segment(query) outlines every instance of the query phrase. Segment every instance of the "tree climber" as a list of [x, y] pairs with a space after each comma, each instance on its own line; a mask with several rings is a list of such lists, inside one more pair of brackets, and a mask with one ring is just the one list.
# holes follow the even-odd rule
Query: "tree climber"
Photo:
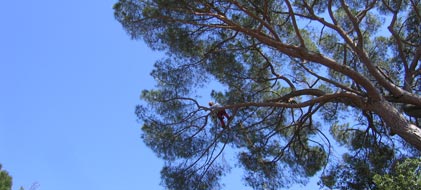
[[230, 117], [225, 110], [226, 109], [220, 109], [221, 106], [219, 104], [215, 104], [215, 103], [211, 101], [210, 100], [209, 105], [212, 108], [210, 109], [215, 109], [217, 114], [216, 114], [218, 119], [219, 119], [220, 122], [222, 127], [225, 129], [226, 127], [224, 120], [224, 117], [226, 117], [228, 121], [230, 118]]

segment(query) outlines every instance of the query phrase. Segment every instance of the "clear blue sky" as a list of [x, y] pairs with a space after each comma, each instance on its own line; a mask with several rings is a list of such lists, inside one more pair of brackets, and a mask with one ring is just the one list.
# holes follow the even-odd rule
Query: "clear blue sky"
[[162, 164], [149, 149], [145, 147], [140, 138], [140, 126], [134, 114], [134, 106], [139, 103], [139, 96], [141, 89], [153, 87], [153, 81], [149, 76], [154, 60], [159, 59], [158, 54], [152, 52], [141, 42], [131, 40], [113, 16], [112, 6], [115, 0], [84, 1], [80, 0], [70, 1], [41, 0], [37, 1], [3, 1], [0, 7], [0, 140], [0, 163], [14, 178], [14, 190], [21, 186], [28, 187], [34, 182], [38, 182], [41, 190], [76, 190], [159, 189], [159, 174]]
[[[160, 58], [160, 54], [149, 50], [141, 41], [132, 41], [113, 16], [112, 6], [117, 0], [75, 1], [41, 0], [37, 1], [12, 1], [2, 1], [0, 10], [0, 163], [13, 177], [13, 190], [18, 190], [21, 185], [28, 190], [32, 183], [36, 182], [40, 184], [39, 190], [122, 190], [161, 189], [159, 172], [162, 166], [162, 161], [155, 157], [154, 153], [144, 145], [140, 138], [140, 126], [134, 114], [134, 107], [140, 103], [139, 96], [141, 90], [153, 88], [154, 82], [149, 75], [154, 61]], [[228, 179], [226, 189], [243, 189], [240, 175], [236, 174]]]

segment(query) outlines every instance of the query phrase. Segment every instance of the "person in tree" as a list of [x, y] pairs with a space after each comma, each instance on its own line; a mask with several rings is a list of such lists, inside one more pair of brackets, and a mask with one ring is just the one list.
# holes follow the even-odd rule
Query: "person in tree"
[[210, 100], [209, 105], [212, 108], [210, 109], [215, 109], [216, 111], [217, 118], [218, 118], [220, 122], [222, 127], [225, 129], [226, 127], [224, 120], [224, 116], [225, 117], [227, 118], [227, 122], [230, 118], [230, 117], [227, 113], [225, 109], [220, 109], [221, 106], [219, 104], [215, 104], [215, 103], [211, 101]]

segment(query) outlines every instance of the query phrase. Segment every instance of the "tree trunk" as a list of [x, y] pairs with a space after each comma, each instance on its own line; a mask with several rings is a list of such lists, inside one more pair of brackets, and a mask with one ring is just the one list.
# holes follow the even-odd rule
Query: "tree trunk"
[[390, 129], [392, 133], [398, 134], [401, 137], [407, 142], [412, 145], [421, 152], [421, 129], [415, 125], [411, 123], [404, 117], [403, 112], [399, 112], [396, 108], [386, 101], [380, 101], [377, 103], [372, 104], [372, 110], [379, 115]]

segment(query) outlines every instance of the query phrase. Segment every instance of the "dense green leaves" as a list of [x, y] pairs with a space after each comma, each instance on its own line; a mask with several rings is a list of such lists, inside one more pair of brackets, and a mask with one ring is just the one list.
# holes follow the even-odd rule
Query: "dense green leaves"
[[196, 168], [191, 168], [187, 169], [183, 167], [178, 166], [172, 167], [174, 166], [166, 166], [162, 169], [161, 174], [163, 176], [165, 185], [170, 189], [184, 189], [188, 190], [192, 189], [196, 190], [215, 189], [220, 189], [221, 187], [218, 182], [218, 181], [223, 174], [222, 168], [219, 167], [215, 164], [205, 169], [207, 170], [201, 174], [194, 171], [200, 170]]
[[393, 168], [391, 174], [379, 175], [374, 175], [374, 182], [377, 186], [379, 190], [396, 190], [417, 189], [421, 189], [421, 176], [420, 172], [421, 166], [421, 159], [405, 159], [405, 160], [397, 162]]
[[[136, 108], [136, 113], [143, 125], [142, 139], [158, 156], [166, 161], [161, 173], [163, 185], [170, 189], [218, 189], [222, 187], [219, 181], [231, 167], [238, 166], [244, 169], [244, 182], [255, 189], [278, 189], [296, 183], [305, 183], [308, 177], [321, 174], [321, 185], [341, 189], [374, 189], [373, 176], [388, 174], [396, 160], [418, 154], [413, 147], [421, 151], [421, 132], [416, 119], [402, 113], [402, 105], [421, 106], [420, 81], [420, 4], [419, 0], [372, 0], [368, 1], [348, 0], [323, 1], [319, 0], [197, 0], [193, 1], [159, 0], [120, 0], [114, 6], [115, 16], [132, 38], [144, 40], [152, 49], [166, 52], [166, 57], [156, 62], [151, 74], [157, 82], [155, 89], [143, 91], [141, 97], [144, 102]], [[223, 109], [232, 117], [224, 120], [229, 127], [223, 130], [216, 113]], [[206, 104], [210, 99], [221, 104], [222, 108], [211, 108]], [[225, 155], [235, 155], [236, 163], [230, 163], [225, 160]], [[337, 146], [342, 146], [343, 156], [335, 156]], [[401, 138], [389, 136], [397, 133]]]
[[0, 190], [11, 190], [12, 188], [12, 178], [8, 173], [8, 172], [2, 169], [2, 165], [0, 163]]

